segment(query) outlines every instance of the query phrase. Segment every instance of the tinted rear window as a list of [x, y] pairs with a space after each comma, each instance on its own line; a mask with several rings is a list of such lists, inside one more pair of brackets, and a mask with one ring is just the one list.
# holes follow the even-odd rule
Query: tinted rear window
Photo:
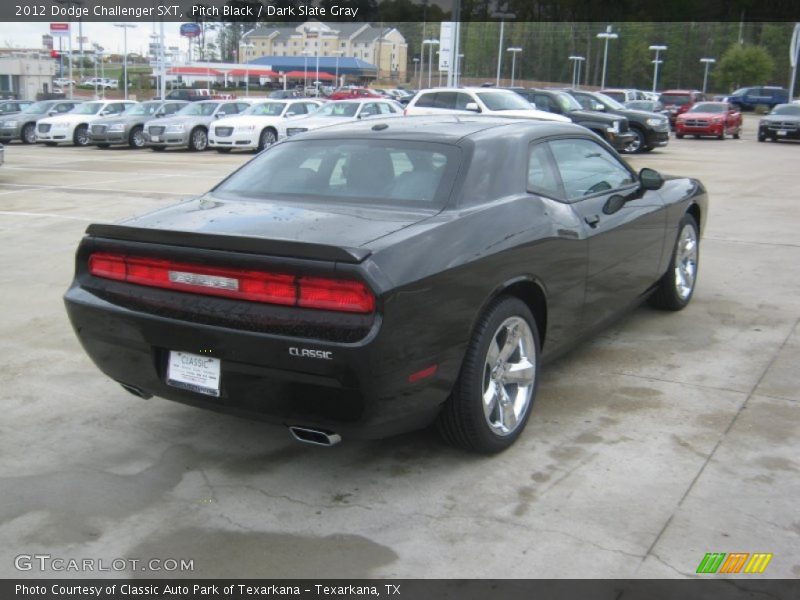
[[447, 201], [460, 159], [458, 147], [444, 144], [387, 140], [296, 140], [275, 145], [251, 161], [216, 188], [214, 192], [224, 197], [274, 200], [282, 198], [316, 202], [377, 204], [439, 208]]

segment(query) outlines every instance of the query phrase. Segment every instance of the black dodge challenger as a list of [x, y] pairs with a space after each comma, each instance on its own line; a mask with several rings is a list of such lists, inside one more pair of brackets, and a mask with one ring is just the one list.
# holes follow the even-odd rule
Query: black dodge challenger
[[520, 437], [537, 391], [540, 365], [645, 298], [663, 309], [680, 310], [690, 301], [696, 284], [700, 235], [707, 215], [707, 196], [700, 181], [664, 176], [648, 168], [636, 173], [604, 142], [584, 128], [569, 124], [475, 116], [408, 117], [330, 127], [287, 139], [260, 154], [205, 195], [114, 225], [91, 224], [77, 250], [75, 279], [65, 296], [67, 310], [80, 342], [97, 366], [131, 393], [145, 398], [155, 395], [188, 404], [284, 424], [302, 441], [330, 446], [346, 435], [374, 438], [420, 428], [435, 421], [444, 438], [455, 445], [486, 453], [501, 451]]

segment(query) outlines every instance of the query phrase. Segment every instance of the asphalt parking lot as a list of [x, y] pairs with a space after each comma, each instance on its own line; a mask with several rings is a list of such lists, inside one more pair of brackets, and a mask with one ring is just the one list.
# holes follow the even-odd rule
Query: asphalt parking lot
[[[800, 144], [756, 143], [756, 118], [747, 114], [742, 140], [672, 140], [666, 149], [630, 158], [632, 165], [701, 178], [710, 192], [710, 214], [702, 246], [698, 290], [689, 308], [671, 315], [643, 307], [545, 369], [530, 423], [518, 443], [503, 454], [487, 459], [450, 449], [429, 431], [373, 442], [347, 440], [330, 450], [297, 444], [282, 428], [203, 411], [159, 399], [140, 401], [100, 374], [80, 348], [67, 320], [61, 298], [72, 276], [74, 250], [86, 225], [152, 210], [208, 188], [251, 156], [9, 145], [0, 175], [0, 279], [0, 345], [3, 359], [0, 424], [0, 577], [41, 576], [38, 571], [18, 572], [13, 565], [16, 555], [42, 553], [65, 558], [181, 558], [194, 560], [193, 577], [597, 577], [690, 577], [706, 552], [766, 552], [774, 555], [763, 577], [800, 578], [800, 371], [800, 185], [797, 172]], [[164, 576], [164, 572], [124, 572], [99, 575]]]

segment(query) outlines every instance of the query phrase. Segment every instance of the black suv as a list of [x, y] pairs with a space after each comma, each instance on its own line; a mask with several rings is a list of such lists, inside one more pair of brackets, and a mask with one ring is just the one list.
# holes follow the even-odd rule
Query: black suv
[[629, 121], [631, 132], [635, 134], [635, 139], [624, 150], [629, 153], [648, 152], [657, 147], [662, 147], [667, 145], [669, 141], [670, 120], [661, 114], [645, 111], [628, 109], [617, 101], [601, 93], [573, 90], [567, 90], [585, 110], [599, 111], [609, 115], [625, 116]]
[[623, 117], [607, 115], [594, 111], [587, 111], [568, 93], [561, 91], [534, 89], [510, 88], [530, 102], [538, 109], [567, 117], [574, 123], [586, 127], [604, 139], [618, 151], [623, 151], [634, 142], [635, 136], [629, 129], [628, 119]]

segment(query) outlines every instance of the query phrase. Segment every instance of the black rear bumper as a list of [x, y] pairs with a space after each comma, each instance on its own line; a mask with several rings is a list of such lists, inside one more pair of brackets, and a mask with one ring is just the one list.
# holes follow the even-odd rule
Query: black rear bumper
[[[147, 313], [112, 304], [76, 283], [65, 293], [65, 304], [71, 323], [85, 351], [106, 376], [143, 393], [199, 407], [279, 424], [311, 427], [339, 433], [344, 437], [380, 438], [424, 427], [434, 419], [451, 388], [443, 373], [453, 371], [452, 365], [421, 381], [408, 382], [409, 369], [418, 369], [437, 361], [436, 357], [420, 357], [407, 361], [388, 361], [402, 366], [392, 369], [385, 368], [385, 356], [395, 344], [381, 332], [381, 319], [377, 319], [367, 335], [355, 344], [293, 337], [199, 323]], [[174, 387], [166, 383], [166, 367], [170, 349], [219, 358], [221, 362], [220, 397], [214, 397]], [[290, 348], [330, 351], [331, 360], [292, 356]]]

